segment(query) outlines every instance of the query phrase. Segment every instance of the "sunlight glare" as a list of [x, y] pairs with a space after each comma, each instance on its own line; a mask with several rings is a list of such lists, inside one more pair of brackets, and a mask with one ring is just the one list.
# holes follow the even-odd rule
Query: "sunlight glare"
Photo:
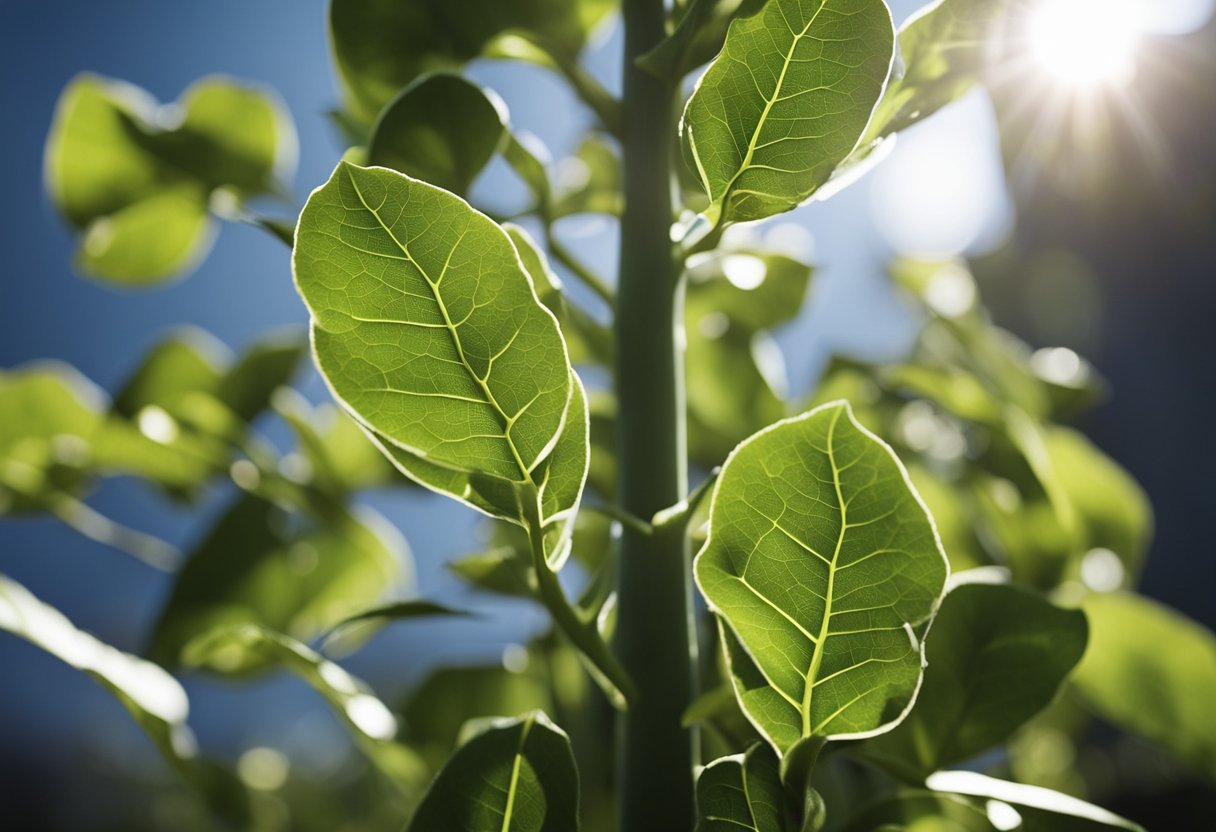
[[1030, 19], [1029, 26], [1030, 45], [1038, 62], [1054, 79], [1063, 84], [1083, 88], [1126, 82], [1133, 74], [1136, 49], [1143, 30], [1140, 4], [1134, 0], [1042, 0]]

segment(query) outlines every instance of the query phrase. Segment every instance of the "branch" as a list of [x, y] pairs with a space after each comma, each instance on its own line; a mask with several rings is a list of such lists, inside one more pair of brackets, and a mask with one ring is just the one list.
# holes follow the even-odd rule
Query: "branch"
[[623, 709], [637, 696], [635, 686], [608, 646], [598, 628], [598, 624], [594, 617], [589, 620], [583, 617], [567, 598], [555, 572], [550, 568], [545, 550], [538, 490], [529, 495], [524, 495], [523, 506], [540, 599], [551, 615], [556, 625], [574, 644], [594, 669], [616, 692], [606, 691], [616, 707]]
[[65, 524], [85, 537], [124, 552], [157, 569], [172, 573], [181, 566], [184, 557], [177, 548], [167, 542], [149, 534], [124, 526], [106, 517], [76, 498], [66, 494], [61, 493], [54, 496], [48, 506], [51, 513]]
[[615, 309], [615, 293], [611, 287], [574, 256], [572, 252], [559, 240], [553, 232], [550, 224], [546, 218], [546, 237], [549, 248], [556, 260], [565, 266], [612, 308]]

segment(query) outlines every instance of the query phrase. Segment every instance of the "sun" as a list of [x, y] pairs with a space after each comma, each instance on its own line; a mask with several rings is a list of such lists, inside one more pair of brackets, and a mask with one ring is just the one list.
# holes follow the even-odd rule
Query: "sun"
[[1135, 0], [1040, 0], [1029, 16], [1027, 34], [1030, 50], [1039, 68], [1057, 84], [1080, 91], [1101, 87], [1117, 86], [1129, 82], [1134, 74], [1137, 49], [1143, 32], [1141, 4]]

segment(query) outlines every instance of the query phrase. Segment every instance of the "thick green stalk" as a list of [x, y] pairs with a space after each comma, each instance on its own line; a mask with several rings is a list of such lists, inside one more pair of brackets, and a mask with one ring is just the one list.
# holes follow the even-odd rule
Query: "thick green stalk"
[[[651, 49], [664, 35], [664, 0], [624, 0], [625, 64], [623, 132], [625, 206], [621, 226], [621, 253], [616, 315], [619, 468], [622, 508], [636, 517], [647, 518], [685, 498], [687, 485], [682, 353], [679, 334], [683, 313], [670, 230], [673, 217], [672, 151], [675, 122], [676, 85], [637, 68], [635, 59]], [[629, 832], [646, 829], [691, 832], [694, 823], [692, 774], [695, 740], [691, 732], [681, 727], [681, 715], [694, 696], [695, 631], [691, 617], [691, 574], [686, 537], [680, 524], [647, 535], [626, 527], [621, 546], [616, 650], [638, 690], [619, 731], [619, 829]]]

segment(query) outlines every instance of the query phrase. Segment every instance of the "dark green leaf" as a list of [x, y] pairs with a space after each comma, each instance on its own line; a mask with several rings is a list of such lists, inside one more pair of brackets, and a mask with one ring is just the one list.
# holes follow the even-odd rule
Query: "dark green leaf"
[[484, 832], [491, 829], [510, 832], [577, 832], [579, 825], [578, 806], [579, 782], [567, 735], [538, 710], [524, 717], [481, 722], [432, 783], [408, 828], [410, 832]]
[[638, 60], [640, 66], [659, 77], [678, 78], [715, 57], [723, 46], [729, 25], [733, 19], [754, 15], [763, 5], [764, 0], [693, 0], [681, 18], [675, 30], [657, 46]]
[[176, 412], [180, 400], [189, 393], [214, 391], [222, 375], [222, 369], [231, 360], [227, 348], [209, 333], [196, 328], [188, 327], [172, 333], [149, 350], [133, 373], [129, 376], [114, 400], [113, 409], [117, 414], [130, 419], [135, 418], [144, 407], [156, 406], [170, 413]]
[[307, 343], [302, 332], [294, 331], [264, 337], [252, 344], [218, 382], [214, 391], [214, 396], [242, 421], [249, 423], [268, 406], [275, 390], [290, 383], [307, 348]]
[[846, 402], [837, 402], [770, 427], [743, 443], [726, 462], [715, 488], [710, 516], [710, 535], [694, 564], [697, 581], [712, 608], [725, 620], [767, 684], [758, 688], [736, 678], [736, 689], [745, 713], [782, 754], [802, 738], [868, 735], [890, 726], [909, 709], [921, 680], [923, 649], [913, 629], [932, 618], [942, 592], [948, 567], [931, 520], [892, 450], [856, 422]]
[[1032, 593], [1006, 585], [963, 583], [948, 592], [926, 639], [927, 668], [915, 706], [904, 720], [891, 731], [865, 741], [858, 750], [901, 776], [917, 782], [941, 768], [962, 762], [1008, 739], [1014, 731], [1051, 702], [1059, 687], [1085, 650], [1087, 630], [1083, 613], [1061, 609]]
[[392, 622], [413, 619], [452, 616], [468, 616], [469, 612], [457, 609], [424, 599], [411, 599], [375, 606], [361, 611], [345, 618], [331, 627], [329, 633], [330, 638], [344, 628], [359, 624], [371, 624], [379, 627]]
[[528, 671], [520, 673], [508, 671], [500, 665], [441, 668], [430, 674], [410, 696], [402, 710], [409, 739], [432, 762], [439, 766], [456, 746], [461, 728], [469, 719], [491, 717], [514, 717], [531, 711], [552, 709], [552, 703], [547, 688], [536, 675]]
[[894, 33], [889, 10], [882, 0], [769, 0], [756, 15], [733, 20], [722, 52], [701, 79], [684, 112], [681, 128], [686, 159], [697, 171], [712, 205], [704, 213], [711, 226], [765, 218], [794, 208], [812, 196], [854, 150], [881, 95], [894, 52]]
[[1149, 599], [1125, 593], [1091, 595], [1082, 606], [1090, 622], [1090, 646], [1073, 677], [1076, 687], [1086, 701], [1099, 715], [1126, 730], [1162, 745], [1183, 762], [1211, 778], [1216, 778], [1216, 722], [1211, 717], [1212, 702], [1216, 700], [1216, 637], [1199, 624]]
[[402, 89], [426, 71], [458, 67], [489, 49], [499, 37], [515, 29], [526, 37], [538, 37], [572, 56], [580, 50], [591, 30], [614, 8], [614, 0], [516, 0], [508, 4], [494, 0], [466, 0], [456, 5], [444, 0], [415, 0], [406, 4], [393, 0], [331, 0], [329, 18], [331, 44], [343, 91], [353, 115], [367, 122]]
[[373, 126], [368, 144], [368, 164], [387, 167], [460, 195], [466, 194], [477, 176], [503, 144], [506, 132], [505, 106], [497, 96], [456, 74], [436, 73], [420, 77], [389, 103]]
[[706, 766], [697, 778], [696, 793], [698, 819], [696, 832], [736, 832], [741, 829], [753, 832], [792, 832], [796, 827], [788, 821], [783, 790], [779, 775], [778, 762], [771, 749], [764, 744], [755, 744], [743, 754], [718, 759]]

